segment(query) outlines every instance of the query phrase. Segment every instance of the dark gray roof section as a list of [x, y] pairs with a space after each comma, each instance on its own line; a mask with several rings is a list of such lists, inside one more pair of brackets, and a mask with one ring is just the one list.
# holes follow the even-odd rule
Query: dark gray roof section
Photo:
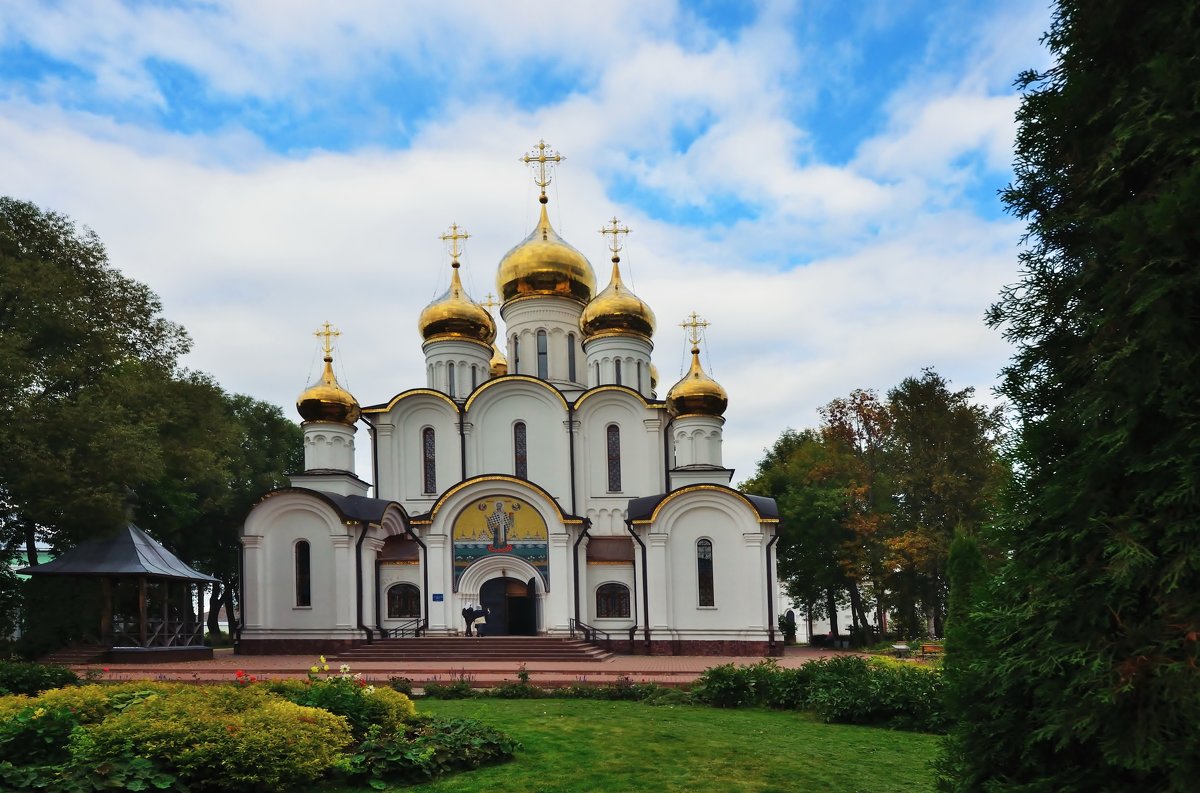
[[[779, 519], [779, 513], [777, 505], [773, 498], [747, 494], [722, 485], [712, 484], [703, 486], [707, 489], [712, 488], [726, 491], [739, 496], [749, 501], [761, 519]], [[660, 503], [673, 493], [686, 489], [692, 486], [685, 486], [667, 493], [631, 499], [628, 505], [628, 521], [647, 519]]]
[[130, 523], [112, 535], [84, 542], [47, 563], [25, 568], [17, 572], [29, 575], [102, 576], [143, 576], [164, 579], [210, 582], [217, 582], [215, 578], [191, 568], [134, 524]]
[[294, 493], [312, 496], [324, 501], [337, 511], [341, 519], [359, 522], [379, 523], [390, 505], [399, 509], [404, 522], [408, 523], [409, 517], [400, 504], [394, 501], [354, 495], [342, 495], [300, 487], [286, 487], [268, 492], [259, 503], [268, 498], [288, 493]]

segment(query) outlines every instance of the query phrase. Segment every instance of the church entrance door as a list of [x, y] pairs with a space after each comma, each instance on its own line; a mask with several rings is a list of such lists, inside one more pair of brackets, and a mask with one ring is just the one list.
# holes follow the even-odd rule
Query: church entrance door
[[529, 584], [511, 578], [502, 577], [489, 580], [483, 584], [480, 590], [480, 603], [489, 613], [486, 624], [485, 635], [536, 635], [536, 612], [535, 601]]

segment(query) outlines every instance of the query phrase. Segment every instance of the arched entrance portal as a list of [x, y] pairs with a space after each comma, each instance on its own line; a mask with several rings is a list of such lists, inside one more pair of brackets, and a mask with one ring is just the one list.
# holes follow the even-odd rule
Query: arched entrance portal
[[534, 580], [524, 582], [508, 577], [497, 577], [487, 581], [480, 587], [480, 602], [489, 613], [485, 635], [537, 635], [536, 589]]

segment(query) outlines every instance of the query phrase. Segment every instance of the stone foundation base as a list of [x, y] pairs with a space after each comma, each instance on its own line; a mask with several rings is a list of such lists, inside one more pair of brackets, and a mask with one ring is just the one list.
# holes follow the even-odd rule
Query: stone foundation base
[[105, 660], [112, 663], [148, 664], [164, 662], [177, 662], [199, 660], [210, 660], [214, 657], [212, 648], [207, 646], [188, 647], [112, 648], [105, 653]]
[[235, 645], [235, 652], [240, 655], [312, 655], [333, 654], [366, 644], [366, 639], [243, 639]]
[[709, 640], [666, 640], [652, 639], [647, 647], [645, 640], [635, 639], [632, 643], [627, 640], [614, 641], [610, 647], [602, 641], [597, 645], [616, 653], [630, 655], [696, 656], [712, 657], [721, 656], [746, 657], [766, 657], [783, 655], [783, 642], [776, 642], [773, 646], [767, 641]]

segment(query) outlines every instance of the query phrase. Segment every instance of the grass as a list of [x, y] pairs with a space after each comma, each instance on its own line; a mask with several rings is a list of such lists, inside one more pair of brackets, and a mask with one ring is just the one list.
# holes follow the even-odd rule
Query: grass
[[614, 791], [779, 791], [811, 790], [864, 793], [904, 790], [908, 793], [934, 790], [929, 764], [937, 752], [938, 736], [821, 723], [807, 714], [750, 709], [722, 710], [697, 706], [649, 706], [642, 703], [544, 699], [511, 700], [418, 701], [419, 710], [439, 715], [477, 718], [510, 734], [524, 744], [513, 762], [452, 776], [429, 784], [398, 788], [412, 793], [493, 790], [555, 792]]

